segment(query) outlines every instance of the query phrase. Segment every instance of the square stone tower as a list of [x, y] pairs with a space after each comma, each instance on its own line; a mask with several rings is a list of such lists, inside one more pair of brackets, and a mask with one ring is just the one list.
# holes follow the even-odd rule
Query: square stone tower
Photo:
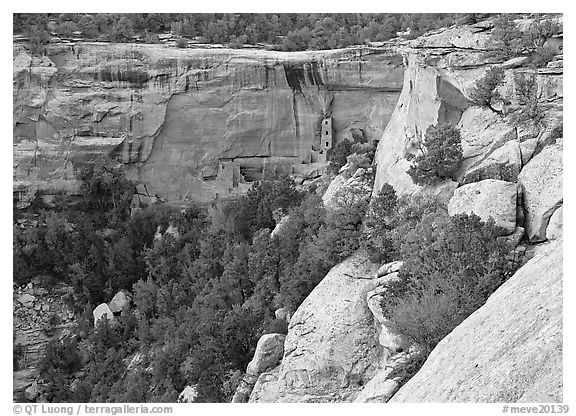
[[327, 151], [332, 148], [332, 118], [328, 117], [322, 120], [322, 124], [320, 142], [320, 148], [318, 158], [318, 162], [326, 162]]

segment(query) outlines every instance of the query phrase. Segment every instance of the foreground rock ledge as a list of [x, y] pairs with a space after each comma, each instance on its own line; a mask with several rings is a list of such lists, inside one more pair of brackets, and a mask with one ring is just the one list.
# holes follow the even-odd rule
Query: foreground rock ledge
[[540, 246], [534, 257], [520, 269], [489, 298], [485, 305], [476, 311], [437, 345], [419, 372], [402, 387], [389, 402], [562, 402], [562, 352], [563, 348], [562, 331], [562, 239]]

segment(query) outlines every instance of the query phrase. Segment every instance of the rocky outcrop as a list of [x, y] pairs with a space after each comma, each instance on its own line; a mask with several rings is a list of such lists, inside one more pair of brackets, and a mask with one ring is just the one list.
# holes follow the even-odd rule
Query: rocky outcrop
[[517, 184], [498, 180], [487, 179], [482, 181], [462, 186], [455, 191], [453, 196], [448, 205], [448, 212], [450, 215], [463, 214], [469, 214], [473, 213], [479, 216], [483, 221], [487, 221], [491, 217], [494, 221], [496, 226], [502, 227], [504, 235], [513, 233], [516, 227]]
[[357, 168], [351, 176], [348, 172], [341, 173], [332, 180], [322, 197], [323, 203], [327, 210], [337, 210], [345, 205], [349, 205], [354, 203], [358, 203], [363, 199], [369, 199], [372, 189], [373, 168]]
[[254, 388], [250, 401], [307, 402], [326, 402], [352, 400], [372, 377], [377, 369], [381, 350], [373, 322], [373, 316], [366, 304], [366, 294], [375, 287], [378, 266], [369, 262], [364, 252], [358, 252], [350, 258], [334, 267], [299, 307], [291, 319], [285, 343], [285, 352], [282, 362], [278, 368], [261, 375]]
[[65, 335], [69, 330], [75, 326], [75, 314], [71, 306], [65, 303], [63, 299], [72, 292], [72, 287], [63, 284], [59, 284], [49, 290], [33, 281], [24, 287], [14, 288], [13, 299], [13, 317], [14, 345], [21, 349], [22, 353], [18, 360], [18, 368], [14, 368], [13, 379], [13, 391], [15, 400], [23, 394], [31, 401], [30, 397], [38, 394], [38, 386], [36, 382], [38, 378], [37, 369], [38, 363], [49, 340], [54, 337], [57, 339]]
[[282, 334], [265, 334], [258, 341], [254, 355], [247, 367], [246, 373], [240, 383], [232, 399], [232, 403], [237, 403], [248, 402], [255, 384], [261, 374], [266, 371], [277, 366], [282, 358], [284, 351], [284, 343], [286, 336]]
[[498, 89], [502, 96], [511, 101], [509, 112], [517, 111], [520, 105], [514, 95], [514, 74], [528, 71], [525, 59], [506, 61], [486, 57], [491, 27], [490, 22], [481, 22], [467, 27], [444, 29], [400, 44], [398, 49], [404, 57], [405, 72], [403, 88], [395, 110], [380, 140], [375, 158], [377, 169], [373, 193], [377, 194], [384, 183], [390, 183], [395, 189], [398, 196], [412, 194], [420, 189], [406, 172], [412, 164], [413, 157], [419, 153], [426, 140], [426, 132], [429, 127], [445, 122], [457, 127], [461, 131], [463, 158], [461, 167], [455, 176], [457, 182], [464, 184], [490, 179], [494, 179], [515, 182], [523, 165], [527, 163], [539, 144], [543, 143], [549, 127], [561, 122], [563, 105], [562, 78], [562, 69], [557, 73], [537, 71], [536, 79], [541, 97], [539, 101], [539, 108], [544, 117], [541, 125], [526, 129], [524, 125], [514, 121], [514, 117], [498, 114], [488, 109], [471, 106], [468, 97], [475, 81], [494, 65], [502, 65], [506, 74], [506, 83]]
[[562, 296], [562, 239], [539, 247], [535, 255], [490, 297], [484, 306], [477, 310], [440, 342], [432, 352], [419, 372], [397, 392], [389, 402], [562, 402]]
[[409, 368], [417, 361], [422, 359], [423, 351], [411, 338], [397, 332], [388, 318], [384, 315], [382, 307], [389, 284], [399, 278], [399, 271], [403, 264], [400, 260], [383, 265], [377, 272], [377, 286], [366, 295], [367, 304], [375, 319], [375, 325], [379, 343], [382, 348], [377, 372], [363, 388], [355, 398], [353, 402], [387, 402], [405, 381]]
[[467, 170], [462, 180], [463, 184], [481, 181], [485, 179], [495, 179], [505, 181], [513, 182], [517, 181], [519, 173], [522, 167], [522, 163], [520, 143], [515, 139], [509, 141], [491, 153], [484, 159], [477, 164]]
[[556, 144], [548, 146], [530, 160], [523, 169], [519, 177], [519, 182], [523, 191], [523, 200], [526, 213], [526, 230], [529, 241], [538, 242], [546, 239], [546, 230], [551, 216], [563, 202], [563, 167], [562, 162], [563, 146], [560, 139]]
[[[359, 129], [367, 139], [377, 139], [382, 133], [399, 95], [403, 70], [401, 57], [394, 51], [384, 48], [356, 47], [341, 50], [298, 52], [291, 53], [261, 50], [213, 49], [181, 49], [158, 45], [79, 42], [70, 44], [50, 44], [45, 57], [32, 57], [22, 44], [14, 45], [13, 71], [14, 189], [23, 195], [30, 191], [56, 192], [60, 190], [78, 192], [77, 171], [101, 155], [113, 152], [120, 160], [128, 165], [130, 178], [146, 185], [148, 194], [172, 200], [207, 201], [217, 196], [246, 192], [247, 188], [232, 178], [217, 180], [218, 173], [224, 170], [223, 163], [234, 163], [249, 182], [257, 177], [263, 166], [271, 163], [285, 167], [289, 174], [292, 166], [319, 162], [321, 120], [330, 116], [335, 144]], [[303, 176], [315, 175], [319, 167], [303, 170]]]

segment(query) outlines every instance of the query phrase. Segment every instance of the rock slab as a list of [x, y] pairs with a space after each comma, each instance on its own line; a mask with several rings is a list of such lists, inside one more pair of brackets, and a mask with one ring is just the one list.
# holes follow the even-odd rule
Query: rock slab
[[546, 240], [546, 229], [551, 216], [563, 202], [563, 146], [560, 142], [546, 147], [525, 165], [518, 178], [523, 191], [524, 206], [526, 215], [526, 234], [531, 242], [538, 242]]
[[366, 294], [376, 286], [376, 273], [379, 266], [369, 262], [366, 253], [360, 251], [333, 268], [300, 306], [291, 319], [285, 343], [285, 353], [277, 375], [267, 374], [268, 382], [261, 381], [256, 385], [258, 392], [254, 393], [250, 401], [305, 402], [337, 402], [351, 400], [373, 376], [377, 368], [381, 350], [374, 324], [374, 318], [366, 303]]
[[463, 214], [469, 214], [473, 213], [477, 215], [484, 221], [488, 221], [489, 218], [493, 218], [496, 225], [503, 228], [503, 236], [514, 232], [516, 224], [517, 184], [499, 180], [487, 179], [482, 181], [469, 184], [456, 189], [448, 205], [448, 212], [450, 215]]
[[440, 342], [432, 352], [419, 372], [394, 395], [390, 402], [562, 402], [562, 354], [563, 348], [562, 315], [562, 240], [556, 240], [537, 249], [536, 255], [521, 268], [490, 297], [484, 306], [477, 310]]

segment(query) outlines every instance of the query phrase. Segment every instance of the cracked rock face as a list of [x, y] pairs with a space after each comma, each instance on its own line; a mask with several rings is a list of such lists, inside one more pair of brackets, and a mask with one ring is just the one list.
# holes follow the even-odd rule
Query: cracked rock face
[[491, 296], [484, 305], [465, 320], [438, 344], [417, 374], [408, 381], [389, 402], [562, 402], [562, 344], [562, 266], [562, 239], [538, 247], [536, 255], [521, 268]]
[[258, 341], [254, 355], [247, 367], [246, 373], [236, 391], [232, 399], [232, 403], [247, 402], [260, 375], [278, 365], [284, 353], [284, 343], [286, 336], [283, 334], [272, 333], [263, 335]]
[[52, 44], [44, 58], [33, 57], [20, 45], [14, 45], [13, 75], [14, 182], [14, 190], [78, 191], [76, 172], [99, 156], [114, 152], [121, 161], [129, 165], [131, 178], [146, 184], [150, 194], [174, 200], [210, 200], [217, 193], [225, 195], [230, 187], [215, 183], [208, 171], [218, 171], [219, 161], [232, 159], [249, 173], [271, 162], [290, 164], [310, 163], [320, 147], [320, 123], [324, 117], [332, 117], [334, 142], [351, 135], [351, 130], [360, 129], [367, 139], [379, 139], [396, 103], [401, 86], [403, 69], [400, 56], [388, 50], [361, 47], [342, 50], [286, 53], [254, 50], [178, 49], [157, 45], [79, 43], [74, 45]]
[[366, 303], [366, 294], [377, 285], [375, 276], [379, 266], [369, 262], [364, 253], [359, 252], [333, 268], [300, 306], [291, 319], [285, 343], [283, 360], [278, 369], [260, 376], [266, 378], [257, 383], [250, 401], [303, 402], [321, 402], [344, 401], [352, 399], [373, 376], [377, 368], [381, 351], [373, 321], [373, 316]]
[[14, 288], [13, 297], [13, 318], [14, 344], [21, 346], [23, 353], [18, 362], [19, 369], [14, 368], [13, 377], [13, 391], [15, 400], [19, 400], [20, 395], [27, 391], [28, 395], [37, 393], [37, 386], [34, 381], [38, 379], [38, 364], [44, 352], [44, 348], [52, 337], [61, 338], [76, 325], [74, 312], [70, 306], [63, 301], [64, 297], [72, 292], [72, 287], [64, 284], [59, 284], [49, 290], [31, 282], [26, 287]]
[[562, 162], [563, 148], [561, 139], [556, 144], [546, 147], [526, 164], [519, 176], [519, 182], [522, 186], [524, 203], [526, 211], [526, 232], [530, 241], [537, 242], [546, 240], [546, 231], [551, 217], [557, 209], [563, 202], [563, 166]]
[[448, 205], [448, 212], [450, 215], [474, 213], [484, 221], [488, 221], [490, 218], [494, 219], [495, 225], [503, 228], [503, 235], [512, 234], [516, 228], [516, 212], [518, 185], [515, 183], [491, 179], [487, 179], [482, 181], [462, 186], [456, 189], [453, 196]]
[[462, 185], [487, 179], [497, 179], [515, 182], [522, 167], [528, 162], [538, 143], [542, 141], [548, 128], [561, 122], [563, 106], [563, 84], [562, 69], [557, 73], [538, 71], [536, 79], [541, 96], [540, 105], [546, 127], [528, 128], [529, 122], [516, 123], [511, 117], [495, 113], [487, 109], [471, 106], [467, 97], [475, 82], [492, 66], [502, 64], [506, 72], [506, 83], [498, 89], [502, 96], [510, 100], [512, 108], [517, 109], [519, 104], [514, 93], [514, 74], [529, 71], [520, 61], [505, 63], [485, 56], [488, 38], [491, 28], [489, 21], [462, 28], [442, 29], [403, 44], [398, 48], [404, 57], [405, 72], [403, 88], [396, 107], [380, 140], [375, 158], [377, 169], [373, 193], [377, 194], [385, 182], [391, 184], [400, 198], [420, 190], [407, 173], [412, 158], [419, 153], [426, 140], [425, 133], [428, 128], [444, 122], [457, 127], [461, 131], [463, 157], [462, 166], [454, 179]]

